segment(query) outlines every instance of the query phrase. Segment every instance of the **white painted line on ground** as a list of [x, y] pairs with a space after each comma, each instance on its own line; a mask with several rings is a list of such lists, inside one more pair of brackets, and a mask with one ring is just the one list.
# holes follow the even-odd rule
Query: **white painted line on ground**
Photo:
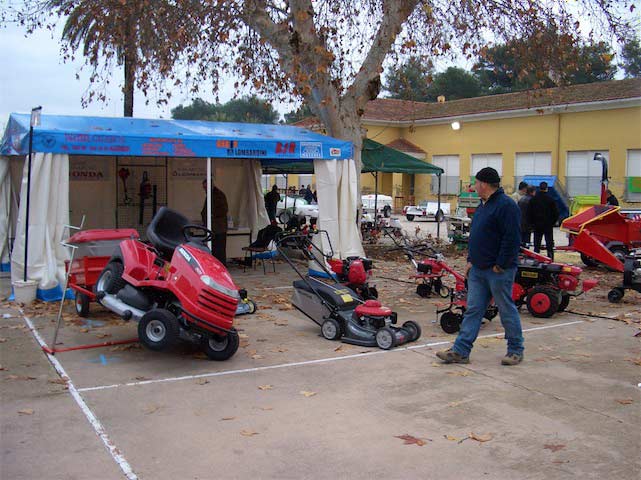
[[[122, 471], [129, 480], [137, 480], [138, 478], [127, 461], [110, 439], [101, 423], [88, 406], [58, 360], [52, 355], [43, 350], [49, 361], [61, 377], [66, 380], [68, 389], [71, 395], [79, 406], [96, 433], [102, 441], [114, 460], [119, 466]], [[28, 327], [35, 338], [42, 348], [48, 347], [36, 329], [30, 319], [23, 314], [23, 317]]]
[[[85, 392], [103, 390], [121, 387], [138, 386], [159, 383], [163, 383], [214, 377], [246, 373], [250, 373], [298, 366], [311, 365], [363, 357], [387, 353], [411, 350], [428, 347], [444, 345], [452, 343], [451, 341], [441, 341], [427, 344], [398, 348], [391, 350], [376, 350], [369, 352], [343, 356], [326, 358], [267, 366], [207, 373], [194, 375], [190, 375], [125, 383], [82, 388], [77, 389], [80, 392]], [[581, 320], [565, 323], [532, 328], [523, 330], [524, 333], [528, 332], [560, 327], [583, 323], [585, 322]], [[478, 339], [496, 337], [504, 335], [504, 333], [497, 333], [479, 336]]]

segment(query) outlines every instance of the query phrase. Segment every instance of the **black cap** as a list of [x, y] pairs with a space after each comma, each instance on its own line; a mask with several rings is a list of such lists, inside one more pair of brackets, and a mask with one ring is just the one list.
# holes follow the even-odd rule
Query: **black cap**
[[490, 184], [496, 184], [500, 183], [500, 178], [497, 171], [491, 167], [487, 167], [480, 169], [474, 177], [479, 181], [484, 182]]

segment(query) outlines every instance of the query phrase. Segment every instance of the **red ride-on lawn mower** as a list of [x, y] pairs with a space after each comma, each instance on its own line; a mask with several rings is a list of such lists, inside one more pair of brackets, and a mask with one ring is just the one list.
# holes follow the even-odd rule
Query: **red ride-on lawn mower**
[[364, 300], [378, 298], [378, 292], [375, 286], [370, 286], [369, 281], [371, 277], [373, 268], [373, 263], [371, 259], [356, 257], [348, 257], [343, 260], [331, 258], [327, 260], [332, 272], [336, 275], [338, 281], [354, 291]]
[[211, 254], [205, 243], [212, 239], [212, 232], [201, 226], [189, 224], [188, 219], [179, 213], [163, 206], [154, 217], [147, 230], [147, 234], [150, 244], [134, 239], [123, 240], [96, 281], [95, 287], [96, 297], [101, 304], [126, 320], [133, 318], [138, 320], [138, 334], [140, 342], [151, 350], [165, 350], [170, 348], [181, 338], [200, 344], [209, 358], [213, 360], [227, 360], [238, 350], [239, 338], [232, 322], [241, 296], [227, 269]]

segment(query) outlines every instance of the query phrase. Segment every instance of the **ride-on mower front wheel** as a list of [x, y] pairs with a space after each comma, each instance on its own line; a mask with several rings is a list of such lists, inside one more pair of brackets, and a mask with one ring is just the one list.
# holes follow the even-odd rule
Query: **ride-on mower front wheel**
[[236, 330], [233, 327], [230, 332], [225, 336], [221, 336], [213, 334], [209, 336], [203, 336], [201, 342], [205, 353], [210, 360], [223, 361], [232, 357], [236, 352], [239, 346], [239, 338]]
[[548, 318], [558, 311], [559, 303], [558, 292], [551, 288], [543, 286], [535, 286], [529, 293], [527, 299], [527, 306], [528, 310], [533, 316], [541, 318]]
[[138, 325], [138, 334], [140, 342], [149, 349], [159, 351], [166, 350], [174, 346], [178, 339], [179, 335], [179, 326], [177, 318], [170, 311], [163, 309], [155, 309], [146, 313], [141, 319]]

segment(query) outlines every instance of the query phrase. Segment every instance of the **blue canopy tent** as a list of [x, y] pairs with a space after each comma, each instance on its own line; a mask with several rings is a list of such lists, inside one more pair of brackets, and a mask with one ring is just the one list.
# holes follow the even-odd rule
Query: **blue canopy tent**
[[[26, 278], [33, 268], [30, 250], [34, 256], [41, 245], [33, 245], [28, 232], [33, 229], [34, 238], [49, 235], [45, 243], [50, 246], [59, 244], [65, 225], [69, 223], [69, 166], [69, 156], [156, 157], [203, 158], [207, 165], [208, 192], [211, 186], [212, 159], [222, 159], [221, 164], [244, 161], [248, 171], [248, 181], [238, 184], [238, 189], [251, 198], [249, 204], [259, 212], [251, 221], [253, 227], [265, 226], [267, 220], [260, 190], [260, 166], [286, 161], [331, 164], [330, 170], [323, 166], [322, 181], [338, 192], [343, 164], [352, 163], [353, 146], [351, 142], [324, 136], [302, 128], [292, 126], [194, 121], [42, 115], [39, 124], [32, 127], [30, 114], [11, 114], [0, 147], [0, 163], [9, 162], [8, 157], [25, 157], [21, 197], [26, 197], [26, 201], [20, 203], [12, 260], [12, 280], [15, 275], [14, 270], [20, 270], [20, 276]], [[338, 232], [339, 225], [348, 225], [330, 205], [326, 209], [321, 201], [320, 208], [320, 222], [329, 225], [336, 224], [336, 234], [343, 238], [343, 232]], [[16, 252], [24, 253], [24, 263], [18, 262]], [[211, 202], [207, 201], [207, 218], [211, 218]], [[53, 254], [59, 268], [62, 261], [61, 256]], [[354, 226], [354, 232], [344, 233], [349, 237], [359, 236]], [[53, 217], [57, 217], [53, 226], [45, 223]], [[341, 245], [340, 238], [332, 238], [332, 242]], [[41, 280], [34, 271], [34, 279]]]

